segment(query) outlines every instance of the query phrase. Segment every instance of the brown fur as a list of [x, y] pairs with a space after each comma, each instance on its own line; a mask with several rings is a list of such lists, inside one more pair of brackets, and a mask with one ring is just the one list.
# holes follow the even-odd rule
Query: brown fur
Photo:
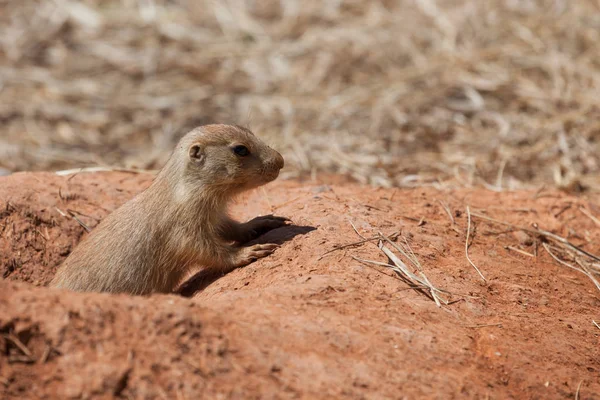
[[[172, 292], [191, 268], [201, 265], [226, 272], [249, 263], [272, 252], [278, 245], [268, 244], [239, 247], [230, 242], [244, 243], [269, 230], [287, 224], [288, 218], [269, 216], [259, 217], [246, 223], [235, 222], [227, 214], [227, 205], [234, 196], [246, 190], [257, 187], [275, 179], [284, 163], [282, 156], [261, 141], [245, 128], [225, 125], [207, 125], [193, 130], [182, 138], [167, 163], [149, 188], [116, 210], [100, 223], [87, 238], [82, 241], [60, 267], [50, 286], [74, 290], [136, 294], [165, 293]], [[232, 151], [235, 145], [245, 145], [251, 153], [246, 156], [239, 156]]]

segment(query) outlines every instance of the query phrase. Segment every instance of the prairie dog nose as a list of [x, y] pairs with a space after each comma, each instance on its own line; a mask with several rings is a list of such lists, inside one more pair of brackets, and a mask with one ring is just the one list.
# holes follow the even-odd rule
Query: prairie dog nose
[[280, 153], [276, 151], [275, 150], [274, 164], [278, 169], [282, 169], [284, 166], [284, 159]]

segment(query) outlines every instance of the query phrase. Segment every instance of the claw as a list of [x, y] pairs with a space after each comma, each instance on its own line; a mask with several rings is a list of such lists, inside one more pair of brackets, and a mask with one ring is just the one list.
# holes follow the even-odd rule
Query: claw
[[271, 243], [267, 244], [258, 244], [247, 247], [241, 248], [239, 258], [236, 264], [238, 266], [243, 266], [251, 263], [257, 260], [257, 259], [265, 257], [273, 253], [275, 249], [276, 249], [280, 246], [276, 244]]

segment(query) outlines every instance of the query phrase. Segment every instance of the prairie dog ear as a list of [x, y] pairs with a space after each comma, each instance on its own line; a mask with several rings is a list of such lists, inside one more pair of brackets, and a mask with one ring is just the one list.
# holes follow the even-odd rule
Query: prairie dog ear
[[201, 163], [204, 159], [204, 154], [203, 149], [200, 144], [194, 144], [189, 147], [188, 152], [188, 153], [190, 160], [196, 163]]

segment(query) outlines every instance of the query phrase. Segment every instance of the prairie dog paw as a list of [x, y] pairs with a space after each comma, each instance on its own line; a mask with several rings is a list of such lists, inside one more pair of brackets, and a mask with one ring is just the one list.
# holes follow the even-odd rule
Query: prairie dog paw
[[237, 262], [237, 266], [244, 266], [249, 264], [257, 260], [257, 259], [265, 257], [273, 253], [275, 249], [276, 249], [280, 246], [276, 244], [258, 244], [247, 247], [240, 248], [240, 251]]
[[252, 231], [258, 236], [259, 236], [271, 230], [284, 226], [291, 224], [291, 220], [285, 217], [276, 216], [272, 215], [266, 215], [257, 217], [249, 221], [244, 224], [248, 230]]
[[228, 235], [229, 238], [240, 243], [246, 243], [255, 239], [271, 230], [291, 224], [291, 220], [285, 217], [281, 217], [272, 215], [266, 215], [257, 217], [245, 223], [240, 223], [232, 234]]

